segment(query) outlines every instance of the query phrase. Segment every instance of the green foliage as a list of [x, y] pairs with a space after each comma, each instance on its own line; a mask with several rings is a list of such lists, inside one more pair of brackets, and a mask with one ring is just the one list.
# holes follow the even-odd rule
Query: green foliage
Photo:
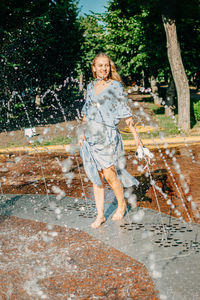
[[[82, 32], [78, 20], [78, 14], [77, 5], [74, 0], [59, 0], [55, 2], [49, 1], [49, 6], [43, 15], [32, 18], [20, 28], [21, 24], [15, 31], [9, 31], [9, 43], [5, 43], [1, 51], [0, 86], [0, 99], [2, 102], [1, 117], [4, 121], [1, 127], [11, 125], [10, 119], [12, 115], [14, 119], [21, 118], [23, 124], [27, 122], [27, 114], [25, 114], [25, 106], [32, 122], [35, 123], [34, 117], [41, 122], [43, 117], [49, 119], [52, 112], [45, 110], [45, 117], [41, 106], [41, 110], [37, 110], [35, 104], [35, 99], [36, 95], [42, 96], [48, 90], [50, 91], [47, 96], [42, 99], [42, 106], [55, 105], [60, 120], [61, 111], [60, 104], [63, 108], [67, 118], [72, 118], [75, 114], [78, 102], [82, 95], [79, 92], [78, 83], [74, 79], [77, 75], [76, 68], [80, 60], [82, 39]], [[63, 88], [58, 87], [62, 84], [67, 77], [67, 82]], [[54, 93], [56, 93], [60, 103], [56, 100]], [[18, 92], [13, 98], [13, 91]], [[20, 106], [22, 99], [25, 105]]]
[[149, 106], [151, 110], [156, 114], [154, 115], [163, 114], [164, 114], [165, 110], [166, 109], [162, 106], [158, 106], [153, 103], [150, 103]]
[[193, 107], [195, 119], [196, 121], [200, 121], [200, 101], [199, 101], [195, 103], [194, 101], [193, 106]]
[[87, 81], [92, 78], [91, 65], [91, 63], [95, 56], [100, 52], [105, 52], [106, 47], [105, 32], [104, 27], [103, 25], [99, 23], [99, 19], [98, 15], [93, 14], [83, 17], [81, 16], [79, 20], [81, 29], [83, 33], [83, 40], [81, 46], [82, 53], [80, 61], [79, 69], [79, 73], [83, 73], [85, 77], [86, 82]]
[[24, 93], [21, 94], [17, 93], [8, 100], [9, 101], [2, 100], [2, 104], [0, 107], [0, 122], [1, 130], [14, 130], [17, 128], [29, 127], [33, 126], [58, 123], [67, 120], [74, 120], [77, 115], [77, 109], [80, 111], [82, 107], [82, 101], [83, 96], [79, 91], [79, 85], [76, 79], [71, 78], [71, 82], [65, 83], [65, 85], [59, 89], [58, 85], [53, 88], [48, 90], [45, 97], [41, 98], [41, 103], [39, 107], [35, 105], [35, 97], [29, 89]]
[[18, 0], [12, 1], [14, 0], [1, 0], [0, 5], [0, 43], [1, 45], [9, 41], [11, 34], [17, 30], [18, 29], [23, 28], [24, 25], [33, 19], [44, 14], [48, 9], [51, 4], [51, 1], [47, 0], [34, 1], [24, 0], [25, 1]]
[[42, 90], [54, 84], [61, 84], [66, 76], [73, 74], [80, 54], [81, 34], [77, 20], [77, 9], [75, 4], [70, 0], [68, 1], [57, 1], [55, 5], [53, 2], [45, 15], [36, 18], [24, 26], [23, 29], [19, 29], [15, 35], [11, 36], [9, 44], [3, 48], [2, 55], [2, 63], [4, 70], [3, 79], [6, 76], [7, 83], [11, 89], [23, 90], [26, 88], [39, 86]]
[[[161, 18], [151, 14], [147, 8], [140, 11], [136, 10], [131, 12], [129, 7], [123, 0], [123, 5], [120, 5], [120, 1], [117, 0], [109, 1], [108, 10], [103, 19], [106, 24], [107, 51], [113, 59], [120, 70], [120, 74], [127, 77], [129, 76], [134, 77], [135, 74], [139, 74], [143, 71], [148, 74], [157, 76], [159, 69], [166, 68], [167, 62], [167, 58], [165, 48], [165, 36]], [[129, 11], [124, 12], [125, 8]]]
[[[97, 53], [102, 51], [108, 53], [116, 64], [121, 76], [132, 81], [143, 73], [148, 77], [152, 75], [158, 78], [169, 73], [169, 65], [167, 60], [165, 35], [161, 16], [162, 12], [168, 17], [176, 17], [178, 33], [186, 72], [191, 78], [200, 69], [200, 22], [198, 17], [199, 9], [199, 0], [184, 1], [136, 0], [109, 0], [107, 11], [104, 15], [94, 14], [78, 18], [77, 4], [75, 0], [59, 0], [55, 1], [45, 0], [38, 1], [2, 0], [0, 6], [0, 32], [1, 36], [0, 75], [0, 117], [2, 129], [8, 126], [14, 126], [14, 122], [21, 122], [26, 125], [28, 121], [25, 111], [25, 106], [32, 122], [56, 122], [63, 120], [63, 110], [68, 119], [73, 118], [81, 104], [80, 100], [82, 96], [79, 92], [78, 82], [73, 79], [83, 73], [87, 82], [92, 77], [91, 68], [91, 62]], [[40, 109], [35, 106], [36, 95], [43, 95], [47, 90], [51, 91], [42, 99]], [[67, 76], [68, 80], [64, 87], [60, 88]], [[13, 95], [13, 91], [17, 91], [20, 97]], [[60, 102], [59, 106], [54, 93], [56, 93]], [[199, 111], [197, 103], [194, 111]], [[26, 106], [21, 103], [20, 96]], [[60, 104], [64, 109], [61, 111]], [[55, 107], [54, 112], [51, 105]]]
[[199, 53], [200, 45], [200, 19], [186, 18], [184, 18], [177, 22], [177, 28], [181, 50], [184, 65], [189, 79], [193, 79], [191, 78], [195, 72], [199, 72], [200, 66], [200, 51]]
[[140, 14], [143, 9], [147, 9], [152, 11], [154, 13], [159, 14], [163, 14], [168, 18], [179, 20], [186, 17], [191, 17], [197, 19], [199, 18], [200, 11], [199, 0], [181, 0], [183, 1], [177, 0], [134, 0], [136, 1], [130, 0], [119, 0], [115, 1], [111, 0], [109, 3], [113, 10], [116, 9], [121, 8], [122, 10], [122, 14], [126, 14], [128, 16], [132, 15], [134, 11], [135, 14]]
[[167, 60], [166, 41], [161, 15], [164, 14], [166, 18], [176, 18], [176, 21], [182, 52], [183, 61], [186, 68], [186, 72], [188, 76], [192, 77], [193, 73], [198, 71], [200, 67], [200, 55], [199, 51], [200, 43], [200, 4], [199, 0], [192, 0], [188, 2], [187, 0], [180, 1], [168, 0], [139, 0], [135, 1], [129, 0], [111, 0], [108, 4], [107, 12], [104, 20], [107, 25], [106, 29], [108, 32], [107, 36], [108, 50], [113, 59], [121, 69], [120, 73], [129, 76], [135, 73], [141, 73], [141, 69], [149, 76], [153, 75], [158, 78], [161, 74], [169, 74], [169, 64]]

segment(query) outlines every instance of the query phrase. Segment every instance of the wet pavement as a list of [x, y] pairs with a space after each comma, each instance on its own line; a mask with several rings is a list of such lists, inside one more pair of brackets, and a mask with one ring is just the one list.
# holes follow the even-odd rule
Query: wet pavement
[[140, 263], [119, 251], [111, 247], [82, 231], [61, 226], [51, 226], [44, 223], [13, 217], [1, 217], [1, 244], [2, 242], [0, 281], [0, 299], [15, 299], [19, 300], [46, 299], [125, 299], [158, 299], [153, 283], [145, 267]]
[[[158, 290], [160, 299], [191, 299], [195, 300], [200, 298], [199, 286], [200, 266], [199, 262], [200, 256], [200, 226], [194, 223], [188, 224], [166, 215], [146, 208], [137, 208], [133, 209], [129, 206], [124, 219], [120, 221], [114, 222], [110, 219], [117, 206], [115, 198], [111, 191], [106, 191], [105, 210], [106, 222], [98, 231], [89, 227], [96, 213], [94, 202], [89, 199], [85, 200], [66, 197], [58, 200], [53, 194], [48, 197], [40, 195], [4, 195], [2, 200], [1, 213], [2, 217], [1, 222], [1, 234], [3, 261], [1, 265], [3, 279], [13, 281], [16, 276], [24, 278], [22, 290], [34, 300], [38, 292], [47, 297], [42, 299], [59, 299], [70, 299], [71, 295], [77, 299], [156, 299]], [[32, 266], [25, 271], [27, 262]], [[12, 283], [11, 291], [16, 290]], [[18, 275], [14, 274], [18, 268]], [[60, 237], [61, 232], [65, 237]], [[8, 258], [10, 263], [7, 268]], [[13, 267], [11, 261], [15, 262]]]

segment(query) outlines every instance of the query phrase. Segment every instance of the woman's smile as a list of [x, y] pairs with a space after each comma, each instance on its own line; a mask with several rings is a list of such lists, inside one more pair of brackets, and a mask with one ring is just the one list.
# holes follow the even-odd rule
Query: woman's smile
[[99, 78], [99, 79], [103, 77], [105, 77], [102, 79], [106, 79], [109, 75], [110, 71], [110, 65], [109, 61], [107, 57], [100, 57], [98, 58], [97, 58], [94, 68], [94, 70], [96, 74], [97, 78]]

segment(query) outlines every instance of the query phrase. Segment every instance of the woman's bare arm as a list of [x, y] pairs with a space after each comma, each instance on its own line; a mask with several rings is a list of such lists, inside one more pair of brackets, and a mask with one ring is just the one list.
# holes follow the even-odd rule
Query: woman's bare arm
[[[78, 141], [78, 144], [81, 148], [83, 144], [83, 140], [86, 140], [84, 133], [84, 130], [83, 130], [81, 135]], [[81, 126], [83, 126], [84, 125], [86, 120], [86, 116], [84, 114], [81, 122]]]
[[133, 122], [133, 118], [131, 117], [129, 117], [125, 119], [125, 121], [129, 128], [132, 134], [136, 141], [136, 146], [138, 147], [140, 145], [144, 146], [143, 145], [143, 144], [139, 137], [139, 136], [135, 128]]

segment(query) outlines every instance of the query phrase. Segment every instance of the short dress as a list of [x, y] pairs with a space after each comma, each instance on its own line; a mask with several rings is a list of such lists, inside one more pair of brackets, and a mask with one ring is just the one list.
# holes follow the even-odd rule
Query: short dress
[[82, 158], [85, 171], [90, 180], [97, 185], [102, 185], [98, 172], [107, 168], [113, 165], [115, 166], [118, 176], [124, 187], [129, 187], [134, 185], [138, 186], [139, 182], [125, 170], [125, 161], [123, 144], [121, 135], [117, 127], [118, 124], [121, 118], [127, 118], [132, 116], [131, 110], [127, 104], [127, 98], [122, 85], [120, 82], [113, 80], [111, 84], [99, 94], [97, 95], [94, 89], [94, 82], [92, 82], [87, 86], [86, 101], [81, 111], [81, 115], [86, 117], [84, 132], [86, 139], [83, 143], [83, 145], [80, 149], [80, 153]]

